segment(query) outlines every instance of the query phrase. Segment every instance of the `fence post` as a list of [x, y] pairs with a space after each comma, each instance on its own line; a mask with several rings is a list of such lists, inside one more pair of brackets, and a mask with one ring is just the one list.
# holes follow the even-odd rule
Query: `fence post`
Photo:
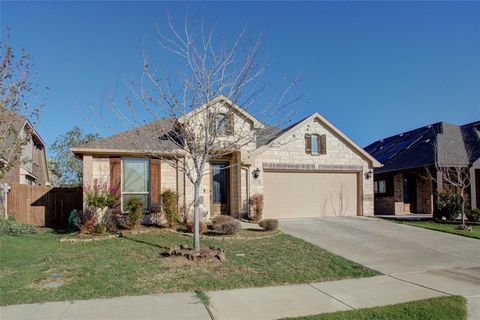
[[9, 192], [11, 188], [6, 182], [1, 186], [1, 190], [4, 204], [4, 213], [5, 219], [8, 219], [8, 192]]

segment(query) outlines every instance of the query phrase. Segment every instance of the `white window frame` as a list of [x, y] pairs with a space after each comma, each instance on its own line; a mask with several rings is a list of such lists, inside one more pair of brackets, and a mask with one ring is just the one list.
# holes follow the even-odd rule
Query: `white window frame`
[[[126, 157], [122, 157], [120, 163], [121, 163], [120, 168], [121, 173], [120, 176], [120, 184], [121, 200], [120, 198], [121, 204], [121, 212], [123, 213], [127, 213], [124, 209], [124, 202], [123, 195], [138, 195], [142, 194], [143, 195], [147, 195], [147, 204], [146, 208], [144, 208], [145, 211], [149, 211], [150, 201], [150, 160], [146, 158]], [[145, 160], [147, 163], [147, 187], [148, 191], [146, 192], [124, 192], [123, 189], [123, 185], [124, 173], [123, 168], [124, 160]]]
[[[387, 184], [386, 179], [381, 179], [383, 180], [378, 180], [374, 182], [374, 194], [386, 194], [387, 192]], [[384, 187], [382, 188], [381, 189], [381, 184]]]

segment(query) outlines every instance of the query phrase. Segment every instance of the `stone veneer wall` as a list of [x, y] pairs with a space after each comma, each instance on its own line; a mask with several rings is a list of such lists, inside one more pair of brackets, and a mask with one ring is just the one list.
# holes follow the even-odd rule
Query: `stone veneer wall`
[[[373, 186], [373, 177], [366, 180], [364, 174], [372, 169], [367, 160], [355, 151], [347, 143], [342, 140], [333, 132], [325, 127], [323, 123], [316, 119], [308, 123], [304, 123], [294, 132], [289, 133], [286, 137], [281, 140], [276, 142], [267, 148], [262, 152], [252, 157], [252, 164], [251, 171], [259, 168], [262, 172], [259, 178], [255, 179], [250, 175], [250, 195], [257, 193], [263, 193], [263, 163], [296, 164], [314, 168], [331, 167], [333, 172], [336, 166], [338, 171], [342, 168], [355, 167], [361, 172], [359, 184], [362, 191], [361, 202], [363, 215], [373, 215], [374, 209]], [[305, 153], [305, 140], [304, 136], [307, 134], [326, 134], [327, 153], [323, 155], [310, 155]]]

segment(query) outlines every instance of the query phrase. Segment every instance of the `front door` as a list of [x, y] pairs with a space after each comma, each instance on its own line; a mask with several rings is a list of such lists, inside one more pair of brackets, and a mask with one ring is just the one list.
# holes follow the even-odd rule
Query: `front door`
[[211, 162], [211, 175], [212, 179], [211, 192], [212, 203], [211, 214], [213, 216], [217, 216], [221, 214], [229, 214], [229, 207], [230, 203], [229, 194], [229, 174], [230, 172], [228, 167], [230, 162], [222, 161], [224, 162]]
[[415, 175], [413, 174], [408, 174], [404, 176], [403, 186], [404, 192], [404, 203], [405, 213], [414, 213], [416, 210], [416, 182]]

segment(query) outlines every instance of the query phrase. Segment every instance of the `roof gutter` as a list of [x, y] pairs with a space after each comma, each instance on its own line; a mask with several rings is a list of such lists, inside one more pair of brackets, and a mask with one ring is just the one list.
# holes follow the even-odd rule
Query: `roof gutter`
[[75, 148], [69, 148], [77, 157], [81, 158], [84, 154], [91, 155], [129, 155], [144, 156], [148, 155], [163, 156], [179, 156], [183, 157], [185, 153], [179, 152], [170, 152], [164, 151], [160, 152], [156, 150], [141, 150], [143, 151], [137, 150], [119, 149], [97, 148]]

